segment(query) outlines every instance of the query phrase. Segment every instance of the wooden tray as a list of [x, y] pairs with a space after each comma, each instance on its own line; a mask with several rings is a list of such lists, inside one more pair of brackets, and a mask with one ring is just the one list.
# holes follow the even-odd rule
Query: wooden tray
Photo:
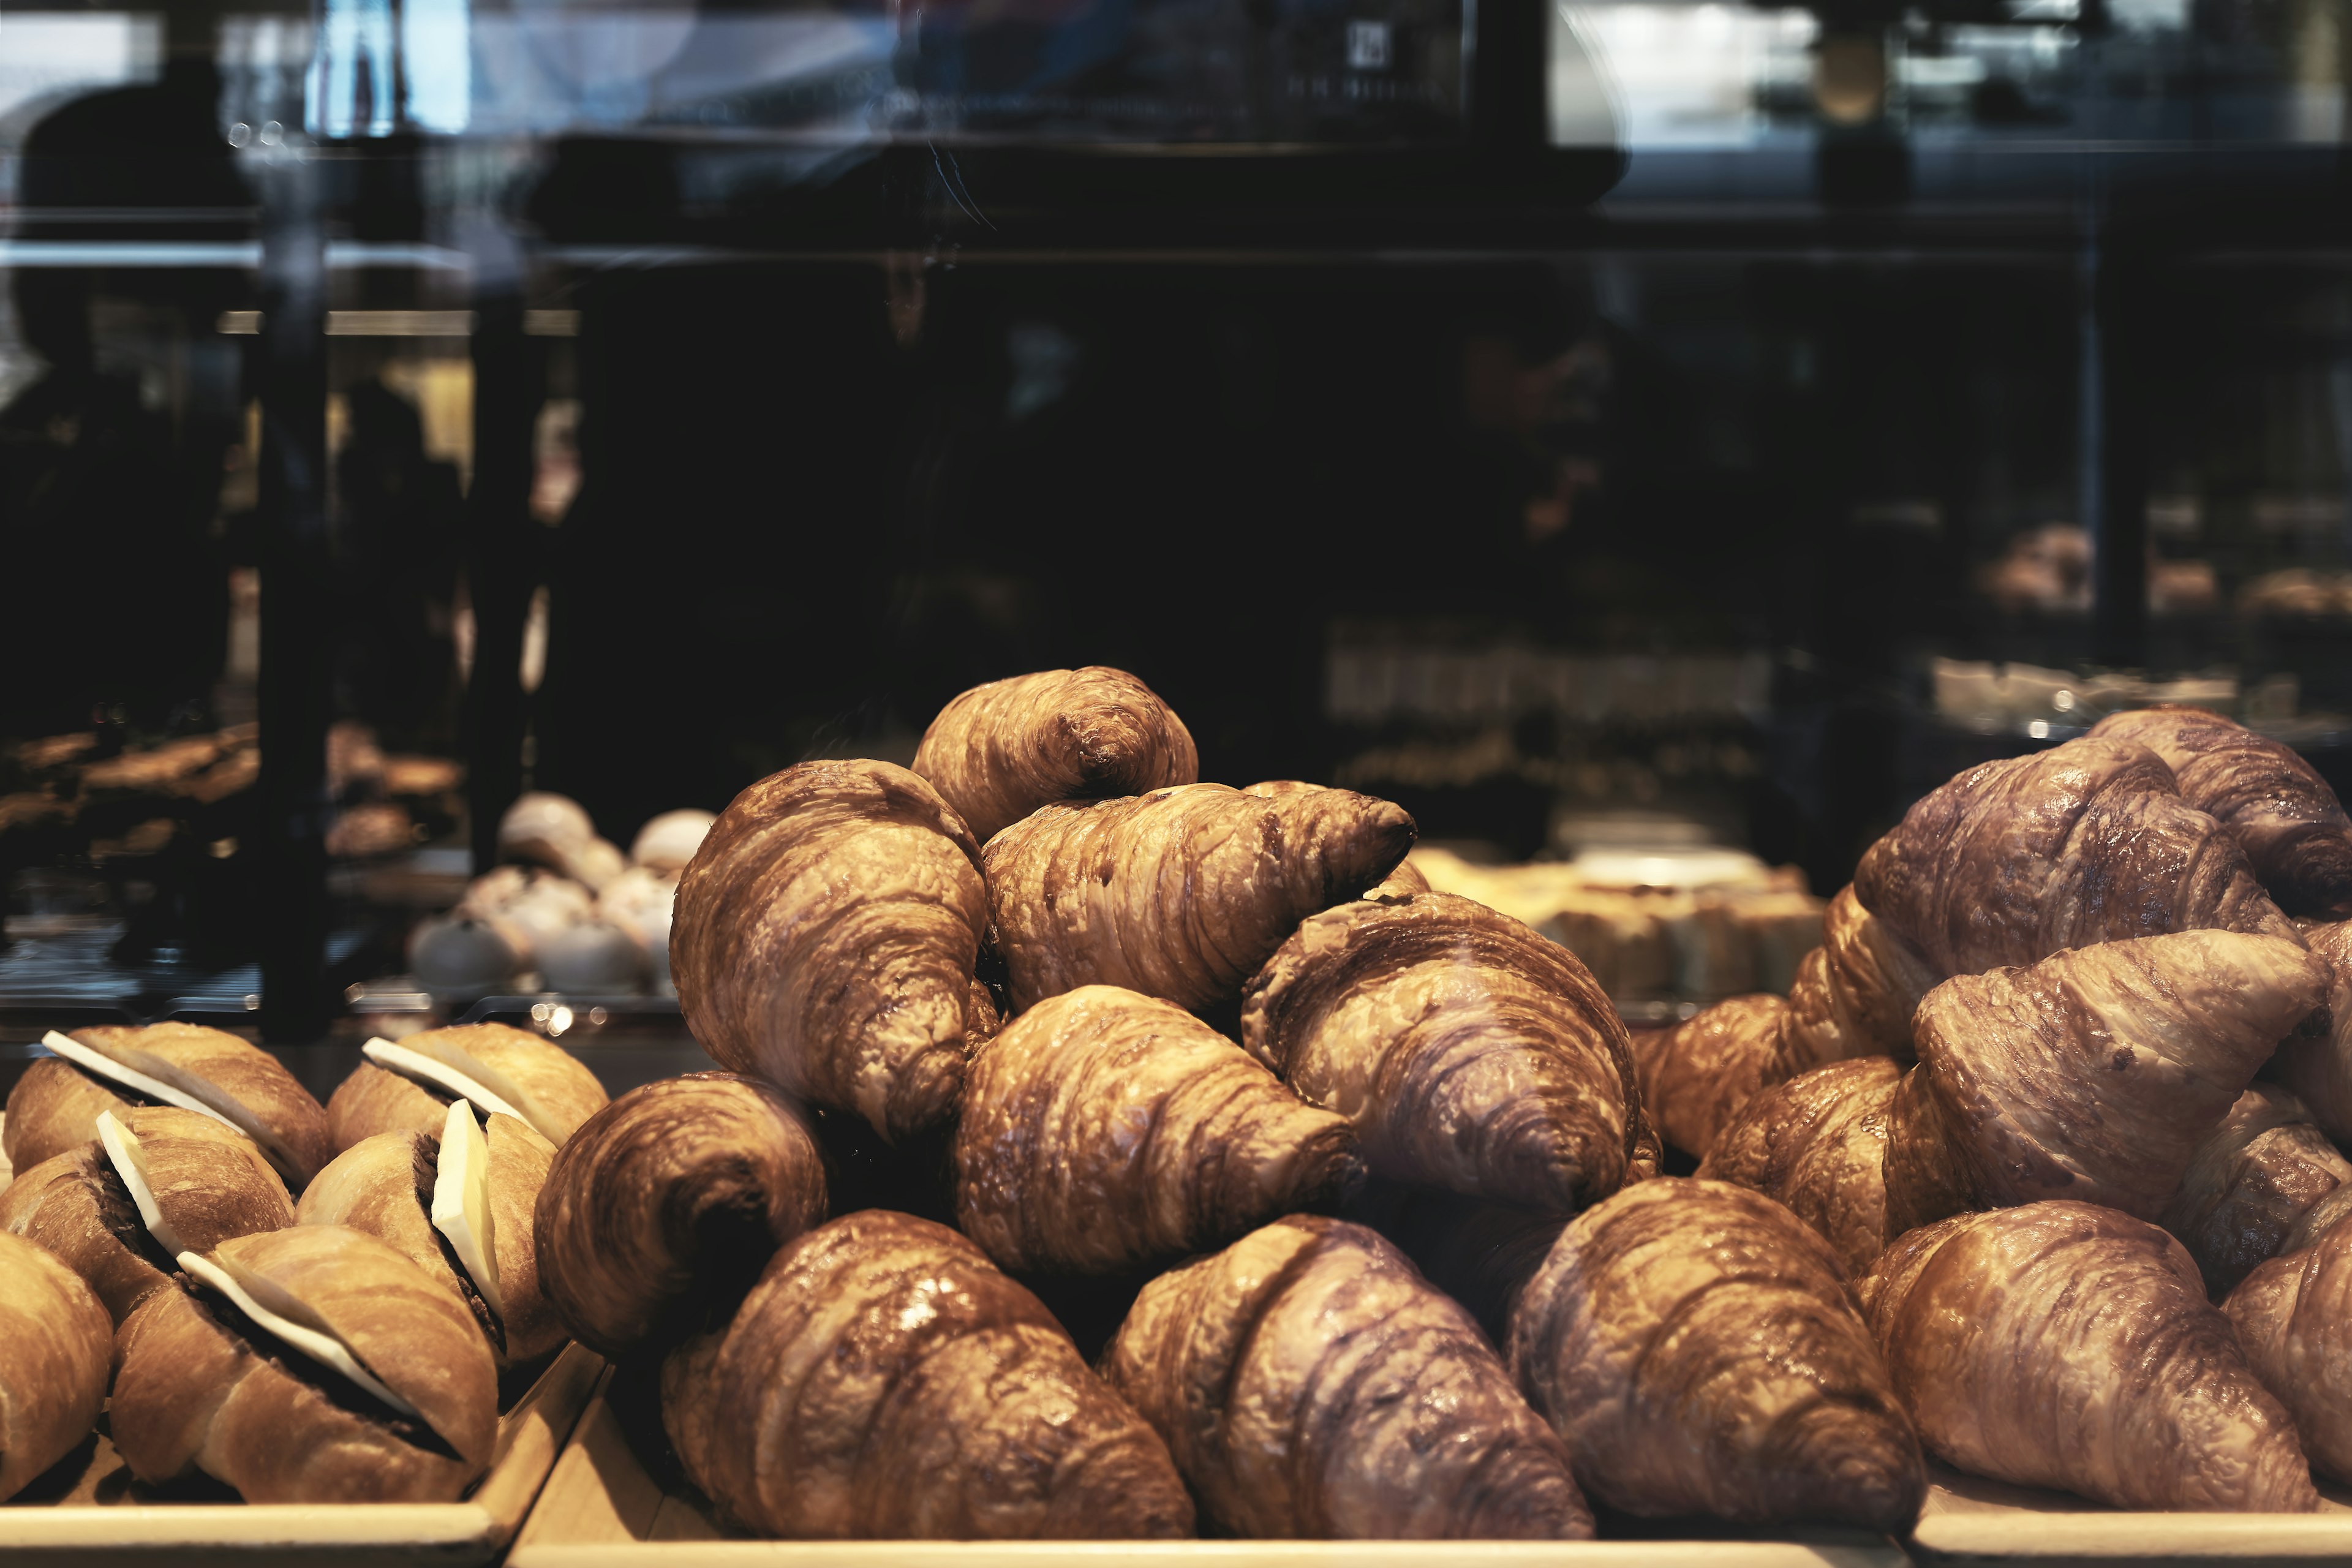
[[1440, 1560], [1450, 1568], [1904, 1568], [1904, 1555], [1892, 1542], [1858, 1532], [1824, 1532], [1804, 1541], [1615, 1541], [1586, 1543], [1359, 1542], [791, 1542], [731, 1538], [714, 1521], [703, 1499], [687, 1489], [664, 1490], [635, 1451], [600, 1387], [559, 1460], [508, 1559], [507, 1568], [1076, 1568], [1114, 1561], [1155, 1563], [1157, 1568], [1311, 1568], [1315, 1565], [1418, 1568]]
[[2317, 1560], [2352, 1561], [2352, 1508], [2344, 1493], [2322, 1488], [2323, 1512], [2309, 1514], [2121, 1511], [2063, 1493], [2012, 1486], [1965, 1475], [1931, 1463], [1931, 1487], [1925, 1511], [1909, 1544], [1913, 1556], [1925, 1564], [2025, 1563], [2122, 1568], [2136, 1564], [2225, 1563], [2241, 1568], [2268, 1563], [2308, 1567]]
[[140, 1498], [112, 1446], [100, 1434], [61, 1465], [80, 1467], [61, 1496], [54, 1490], [60, 1473], [54, 1469], [31, 1488], [37, 1495], [0, 1505], [0, 1564], [15, 1568], [51, 1563], [81, 1564], [145, 1561], [193, 1565], [264, 1563], [271, 1568], [430, 1564], [458, 1568], [492, 1563], [513, 1537], [598, 1384], [603, 1360], [577, 1344], [568, 1344], [501, 1419], [491, 1468], [466, 1500], [443, 1504], [245, 1504], [236, 1500], [159, 1502]]

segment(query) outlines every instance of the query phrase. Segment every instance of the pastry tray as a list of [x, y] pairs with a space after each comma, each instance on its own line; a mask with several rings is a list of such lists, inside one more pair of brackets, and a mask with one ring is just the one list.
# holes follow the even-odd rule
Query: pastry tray
[[468, 1568], [495, 1562], [526, 1515], [605, 1368], [603, 1360], [576, 1343], [566, 1345], [500, 1420], [492, 1468], [466, 1500], [436, 1504], [244, 1504], [231, 1498], [218, 1501], [143, 1501], [102, 1430], [0, 1510], [0, 1565], [142, 1562], [177, 1565], [263, 1563], [274, 1568], [315, 1564], [349, 1568], [432, 1563], [443, 1568]]
[[2229, 1563], [2234, 1568], [2352, 1561], [2352, 1494], [2322, 1487], [2323, 1511], [2312, 1514], [2122, 1511], [2061, 1493], [2006, 1485], [1930, 1465], [1930, 1495], [1908, 1548], [1921, 1564], [2003, 1563], [2081, 1564], [2085, 1568], [2127, 1568], [2134, 1564]]
[[792, 1542], [733, 1538], [713, 1521], [708, 1504], [688, 1488], [664, 1489], [639, 1458], [601, 1388], [568, 1443], [508, 1559], [507, 1568], [1073, 1568], [1112, 1561], [1175, 1568], [1420, 1568], [1439, 1560], [1453, 1568], [1904, 1568], [1904, 1554], [1889, 1542], [1855, 1532], [1824, 1533], [1818, 1541], [1630, 1540], [1587, 1542], [1365, 1542], [1214, 1541], [1157, 1542]]

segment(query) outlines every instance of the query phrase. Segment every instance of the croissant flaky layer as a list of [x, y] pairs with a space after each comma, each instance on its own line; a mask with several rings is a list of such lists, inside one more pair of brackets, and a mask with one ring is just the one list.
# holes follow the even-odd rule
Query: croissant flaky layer
[[1890, 1058], [1876, 1055], [1820, 1067], [1754, 1096], [1727, 1125], [1696, 1174], [1751, 1188], [1778, 1200], [1830, 1242], [1851, 1277], [1864, 1274], [1887, 1244], [1885, 1167], [1892, 1100], [1904, 1070]]
[[1457, 895], [1425, 893], [1349, 902], [1305, 921], [1249, 983], [1243, 1007], [1243, 1043], [1310, 1102], [1344, 1111], [1356, 1122], [1372, 1168], [1391, 1179], [1568, 1212], [1622, 1185], [1639, 1137], [1639, 1102], [1626, 1031], [1605, 995], [1573, 953], [1511, 918]]
[[2256, 1375], [2292, 1414], [2305, 1453], [2315, 1469], [2338, 1481], [2352, 1482], [2352, 1226], [2337, 1223], [2310, 1245], [2258, 1264], [2228, 1296], [2222, 1308]]
[[1870, 847], [1854, 874], [1854, 888], [1863, 904], [1942, 975], [1971, 974], [1999, 966], [2030, 963], [2062, 950], [2166, 932], [2206, 929], [2294, 935], [2291, 926], [2255, 878], [2235, 839], [2214, 818], [2182, 800], [2170, 770], [2158, 754], [2135, 742], [2085, 736], [2043, 752], [1989, 763], [1958, 776], [1915, 804], [1899, 825]]
[[79, 1277], [41, 1247], [13, 1235], [0, 1234], [0, 1501], [13, 1496], [79, 1443], [96, 1421], [106, 1395], [113, 1325], [105, 1309]]
[[901, 1140], [950, 1119], [961, 1087], [974, 963], [988, 910], [978, 843], [930, 784], [891, 763], [857, 761], [803, 763], [739, 794], [706, 837], [678, 883], [671, 938], [672, 968], [684, 1015], [696, 1037], [723, 1067], [768, 1078], [805, 1100], [864, 1116], [886, 1139]]
[[671, 1315], [729, 1309], [779, 1247], [823, 1220], [828, 1200], [821, 1155], [803, 1113], [783, 1095], [767, 1083], [730, 1074], [699, 1072], [633, 1089], [592, 1118], [555, 1155], [538, 1197], [533, 1229], [540, 1287], [573, 1335], [605, 1355], [617, 1355], [656, 1333]]
[[1790, 993], [1790, 1056], [1804, 1068], [1874, 1054], [1887, 1054], [1906, 1061], [1912, 1057], [1911, 1024], [1917, 1004], [1940, 976], [1922, 955], [1864, 907], [1851, 882], [1832, 900], [1824, 914], [1822, 944], [1801, 960]]
[[2207, 709], [2166, 706], [2110, 714], [2090, 734], [2137, 743], [2156, 752], [2174, 772], [2182, 796], [2220, 821], [2242, 846], [2256, 876], [2282, 906], [2294, 914], [2326, 911], [2352, 900], [2352, 821], [2326, 781], [2294, 751]]
[[1171, 1538], [1192, 1533], [1192, 1507], [1159, 1437], [1087, 1367], [1046, 1308], [953, 1230], [902, 1214], [869, 1209], [818, 1227], [779, 1252], [729, 1327], [682, 1345], [663, 1368], [663, 1420], [688, 1475], [728, 1513], [759, 1532], [789, 1538], [1069, 1539]]
[[2292, 1420], [2250, 1370], [2228, 1321], [2211, 1305], [2189, 1255], [2159, 1228], [2110, 1208], [2059, 1200], [1951, 1218], [1905, 1235], [1884, 1257], [1861, 1289], [1891, 1373], [1931, 1452], [1964, 1470], [2019, 1484], [2066, 1489], [2116, 1507], [2172, 1510], [2309, 1511], [2319, 1506]]
[[1198, 780], [1198, 755], [1192, 738], [1172, 710], [1138, 678], [1112, 668], [1088, 667], [1040, 672], [984, 684], [960, 694], [933, 720], [918, 750], [911, 770], [932, 784], [982, 842], [1043, 805], [1069, 800], [1131, 795]]
[[1467, 1313], [1424, 1281], [1402, 1254], [1367, 1228], [1328, 1218], [1293, 1215], [1146, 1286], [1105, 1357], [1105, 1376], [1160, 1432], [1210, 1515], [1238, 1535], [1269, 1537], [1582, 1539], [1593, 1525], [1559, 1442], [1512, 1389], [1507, 1373]]
[[1305, 917], [1374, 887], [1402, 859], [1415, 837], [1412, 819], [1400, 806], [1343, 790], [1313, 789], [1265, 797], [1207, 783], [1123, 799], [1045, 807], [992, 838], [986, 851], [988, 894], [996, 949], [1004, 961], [1014, 1010], [1087, 984], [1112, 984], [1196, 1010], [1230, 1000]]
[[2293, 940], [2207, 930], [2108, 942], [2060, 953], [2032, 965], [1950, 979], [1923, 1001], [1916, 1022], [1920, 1060], [1895, 1094], [1887, 1164], [1890, 1228], [1896, 1233], [1967, 1207], [2020, 1205], [2049, 1197], [2080, 1198], [2152, 1220], [2165, 1211], [2199, 1145], [2220, 1121], [2278, 1041], [2322, 1004], [2328, 976], [2324, 963]]
[[2352, 921], [2305, 925], [2302, 936], [2310, 949], [2329, 965], [2327, 1016], [2315, 1018], [2281, 1042], [2266, 1073], [2294, 1093], [2324, 1131], [2337, 1142], [2352, 1142]]
[[1812, 1520], [1903, 1534], [1916, 1521], [1927, 1488], [1920, 1447], [1827, 1243], [1781, 1205], [1743, 1186], [1664, 1176], [1633, 1186], [1570, 1223], [1513, 1309], [1508, 1360], [1523, 1391], [1566, 1440], [1577, 1476], [1596, 1498], [1626, 1512], [1652, 1516], [1706, 1514], [1754, 1525]]
[[1703, 1159], [1712, 1152], [1724, 1128], [1762, 1089], [1786, 1080], [1801, 1069], [1789, 1042], [1790, 1005], [1786, 999], [1765, 993], [1726, 998], [1671, 1027], [1646, 1031], [1631, 1041], [1642, 1103], [1669, 1144]]
[[2316, 1205], [2352, 1181], [2352, 1165], [2313, 1121], [2294, 1096], [2274, 1085], [2257, 1081], [2245, 1091], [2192, 1153], [2187, 1173], [2160, 1221], [2187, 1248], [2213, 1296], [2226, 1295], [2255, 1266], [2286, 1250], [2301, 1222]]
[[1172, 1004], [1112, 986], [1086, 986], [1039, 1004], [1010, 1024], [973, 1058], [954, 1148], [959, 1225], [1004, 1268], [1098, 1274], [1222, 1243], [1287, 1211], [1339, 1202], [1361, 1183], [1355, 1130], [1344, 1116], [1307, 1104], [1237, 1046]]

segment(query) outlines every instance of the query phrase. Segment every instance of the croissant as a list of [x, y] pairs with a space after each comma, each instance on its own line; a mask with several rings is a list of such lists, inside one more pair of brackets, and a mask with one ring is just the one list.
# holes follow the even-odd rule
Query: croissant
[[2290, 1417], [2251, 1371], [2227, 1321], [2209, 1301], [2192, 1260], [2163, 1230], [2116, 1210], [2066, 1200], [1949, 1218], [1902, 1237], [1861, 1287], [1866, 1311], [1894, 1380], [1931, 1452], [1961, 1469], [2017, 1484], [2065, 1489], [2119, 1508], [2203, 1510], [2314, 1510], [2319, 1504]]
[[682, 1345], [663, 1366], [663, 1421], [688, 1476], [728, 1513], [760, 1533], [791, 1538], [1062, 1539], [1173, 1538], [1191, 1534], [1193, 1510], [1165, 1449], [1148, 1426], [1087, 1368], [1066, 1334], [1035, 1297], [993, 1268], [972, 1243], [944, 1226], [892, 1211], [866, 1210], [818, 1227], [779, 1250], [730, 1325]]
[[2352, 921], [2306, 925], [2301, 934], [2310, 949], [2329, 965], [2328, 1015], [2314, 1019], [2282, 1041], [2265, 1073], [2298, 1096], [2315, 1121], [2334, 1140], [2352, 1142]]
[[79, 1445], [97, 1421], [107, 1391], [112, 1325], [105, 1310], [79, 1276], [39, 1246], [13, 1235], [0, 1234], [0, 1501], [13, 1496]]
[[2194, 1151], [2180, 1186], [2161, 1217], [2162, 1226], [2185, 1246], [2214, 1298], [2224, 1296], [2255, 1266], [2281, 1253], [2302, 1219], [2323, 1199], [2352, 1179], [2352, 1164], [2335, 1147], [2290, 1092], [2258, 1081], [2246, 1090]]
[[1309, 1102], [1343, 1110], [1356, 1122], [1370, 1166], [1393, 1180], [1565, 1211], [1615, 1191], [1626, 1180], [1641, 1126], [1628, 1036], [1613, 1007], [1575, 955], [1521, 923], [1465, 898], [1430, 893], [1344, 904], [1306, 921], [1249, 982], [1242, 1016], [1244, 1045]]
[[1790, 1007], [1786, 999], [1764, 993], [1727, 998], [1669, 1028], [1642, 1031], [1631, 1042], [1641, 1103], [1669, 1145], [1704, 1159], [1737, 1112], [1766, 1087], [1787, 1080], [1801, 1069], [1788, 1039]]
[[2312, 1468], [2337, 1481], [2352, 1481], [2352, 1227], [2336, 1223], [2311, 1243], [2257, 1264], [2228, 1295], [2221, 1307], [2253, 1373], [2291, 1415]]
[[1593, 1497], [1623, 1512], [1647, 1516], [1705, 1514], [1758, 1526], [1801, 1521], [1853, 1524], [1881, 1532], [1907, 1532], [1925, 1498], [1921, 1451], [1827, 1243], [1786, 1209], [1758, 1193], [1720, 1182], [1666, 1176], [1629, 1188], [1570, 1222], [1515, 1304], [1507, 1333], [1508, 1363], [1529, 1401], [1565, 1439], [1575, 1472]]
[[2191, 707], [2162, 706], [2109, 714], [2089, 734], [2143, 745], [2158, 753], [2174, 773], [2182, 797], [2221, 822], [2241, 846], [2255, 876], [2283, 908], [2295, 914], [2326, 911], [2352, 900], [2352, 823], [2328, 783], [2292, 749], [2212, 711]]
[[1071, 670], [1051, 670], [987, 683], [961, 693], [943, 709], [925, 731], [911, 769], [931, 784], [982, 843], [1045, 805], [1071, 800], [1139, 795], [1162, 786], [1190, 784], [1199, 777], [1194, 741], [1178, 718], [1140, 679], [1121, 670], [1097, 666]]
[[885, 763], [858, 761], [803, 763], [749, 787], [730, 805], [682, 875], [676, 899], [670, 959], [682, 1008], [693, 1035], [724, 1068], [766, 1077], [813, 1103], [856, 1112], [895, 1142], [952, 1117], [962, 1083], [967, 1035], [993, 1022], [973, 1017], [971, 978], [988, 905], [978, 845], [959, 816], [921, 777]]
[[1286, 1212], [1339, 1201], [1362, 1182], [1354, 1126], [1343, 1116], [1307, 1104], [1234, 1044], [1171, 1003], [1098, 984], [1048, 998], [1015, 1019], [972, 1059], [954, 1147], [958, 1225], [1004, 1268], [1105, 1274], [1165, 1256], [1214, 1247]]
[[994, 946], [1005, 963], [1013, 1010], [1087, 984], [1108, 984], [1161, 997], [1195, 1011], [1232, 998], [1306, 916], [1374, 888], [1401, 861], [1414, 839], [1412, 821], [1399, 806], [1343, 790], [1309, 790], [1266, 798], [1217, 784], [1191, 784], [1126, 799], [1042, 808], [990, 840], [985, 859]]
[[452, 1501], [488, 1467], [497, 1428], [497, 1378], [489, 1346], [465, 1305], [401, 1253], [373, 1237], [341, 1226], [298, 1226], [226, 1241], [212, 1254], [257, 1302], [266, 1297], [300, 1328], [318, 1328], [406, 1409], [359, 1385], [264, 1327], [239, 1301], [206, 1286], [154, 1291], [123, 1323], [116, 1339], [111, 1438], [134, 1476], [152, 1485], [199, 1468], [237, 1489], [247, 1502]]
[[777, 1248], [824, 1219], [827, 1187], [818, 1148], [799, 1109], [768, 1083], [724, 1073], [696, 1073], [633, 1089], [591, 1119], [555, 1155], [539, 1194], [532, 1229], [540, 1287], [572, 1335], [601, 1353], [614, 1357], [656, 1334], [671, 1314], [731, 1308]]
[[101, 1026], [76, 1030], [52, 1049], [62, 1052], [77, 1047], [95, 1055], [84, 1066], [58, 1056], [35, 1060], [11, 1091], [0, 1131], [0, 1149], [15, 1170], [25, 1170], [89, 1142], [95, 1119], [103, 1110], [121, 1116], [133, 1106], [159, 1101], [116, 1074], [126, 1071], [194, 1102], [253, 1142], [289, 1184], [299, 1187], [332, 1156], [326, 1117], [317, 1101], [274, 1057], [232, 1034], [199, 1026], [166, 1022], [144, 1027]]
[[1105, 1355], [1104, 1376], [1159, 1431], [1211, 1518], [1243, 1537], [1585, 1540], [1593, 1525], [1561, 1446], [1511, 1386], [1509, 1376], [1469, 1315], [1423, 1279], [1402, 1253], [1368, 1228], [1323, 1216], [1290, 1216], [1147, 1285]]
[[478, 1263], [458, 1251], [435, 1222], [436, 1189], [443, 1164], [443, 1134], [404, 1131], [376, 1134], [352, 1146], [329, 1164], [305, 1191], [294, 1215], [298, 1224], [349, 1226], [383, 1241], [406, 1257], [464, 1303], [488, 1339], [501, 1367], [531, 1362], [560, 1345], [566, 1337], [561, 1320], [540, 1287], [533, 1239], [534, 1209], [556, 1148], [522, 1121], [495, 1112], [484, 1119], [486, 1194], [493, 1244], [478, 1264], [491, 1273], [487, 1292], [474, 1273]]
[[1889, 1057], [1869, 1056], [1817, 1068], [1758, 1093], [1726, 1124], [1696, 1174], [1755, 1189], [1781, 1203], [1829, 1241], [1850, 1278], [1863, 1276], [1888, 1243], [1885, 1164], [1892, 1100], [1904, 1070]]
[[1850, 882], [1831, 901], [1824, 914], [1822, 943], [1801, 960], [1790, 993], [1791, 1055], [1808, 1067], [1874, 1054], [1886, 1054], [1906, 1062], [1912, 1058], [1911, 1024], [1917, 1004], [1940, 976], [1915, 949], [1870, 912]]
[[[89, 1141], [23, 1172], [0, 1194], [0, 1230], [37, 1243], [63, 1262], [89, 1285], [118, 1325], [150, 1294], [168, 1287], [177, 1264], [148, 1236], [133, 1199], [93, 1134]], [[165, 1221], [184, 1248], [208, 1253], [228, 1238], [289, 1226], [296, 1216], [285, 1185], [250, 1142], [205, 1116], [171, 1107], [126, 1108], [116, 1116], [141, 1141], [152, 1194]]]
[[1915, 1025], [1920, 1059], [1893, 1097], [1886, 1169], [1890, 1236], [1968, 1207], [2008, 1206], [2065, 1194], [2151, 1220], [2164, 1213], [2200, 1142], [2220, 1122], [2277, 1042], [2324, 1001], [2326, 965], [2297, 943], [2277, 937], [2202, 930], [2096, 944], [2023, 966], [1947, 980], [1922, 1002]]
[[365, 1139], [397, 1131], [438, 1136], [452, 1101], [464, 1097], [478, 1108], [502, 1103], [552, 1144], [561, 1145], [609, 1100], [595, 1074], [557, 1043], [524, 1030], [492, 1022], [446, 1027], [413, 1034], [397, 1042], [399, 1047], [457, 1076], [429, 1079], [366, 1060], [336, 1089], [326, 1108], [333, 1145], [338, 1153]]
[[[1387, 895], [1395, 896], [1433, 890], [1426, 876], [1408, 858], [1398, 863], [1367, 896]], [[1330, 787], [1296, 780], [1269, 780], [1245, 786], [1243, 794], [1267, 799], [1279, 799], [1323, 791]]]
[[2170, 771], [2155, 752], [2129, 742], [2085, 736], [2045, 752], [1986, 763], [1960, 774], [1913, 805], [1902, 822], [1864, 853], [1853, 882], [1861, 902], [1941, 975], [1972, 974], [2000, 966], [2030, 963], [2063, 950], [2167, 932], [2207, 929], [2293, 936], [2293, 928], [2255, 879], [2235, 840], [2215, 820], [2181, 798]]

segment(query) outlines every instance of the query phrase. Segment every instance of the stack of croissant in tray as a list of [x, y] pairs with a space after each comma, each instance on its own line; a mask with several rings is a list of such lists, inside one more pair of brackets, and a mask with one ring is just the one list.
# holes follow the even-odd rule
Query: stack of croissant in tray
[[[150, 1498], [235, 1494], [254, 1502], [438, 1501], [462, 1497], [490, 1467], [500, 1413], [570, 1336], [540, 1283], [531, 1220], [556, 1148], [607, 1101], [593, 1074], [551, 1041], [496, 1024], [445, 1028], [369, 1044], [362, 1066], [321, 1106], [274, 1057], [233, 1035], [184, 1024], [58, 1034], [9, 1094], [2, 1139], [16, 1176], [0, 1193], [0, 1500], [51, 1471], [90, 1471], [86, 1441], [101, 1417], [116, 1459]], [[36, 1498], [72, 1485], [67, 1474], [33, 1489]]]

